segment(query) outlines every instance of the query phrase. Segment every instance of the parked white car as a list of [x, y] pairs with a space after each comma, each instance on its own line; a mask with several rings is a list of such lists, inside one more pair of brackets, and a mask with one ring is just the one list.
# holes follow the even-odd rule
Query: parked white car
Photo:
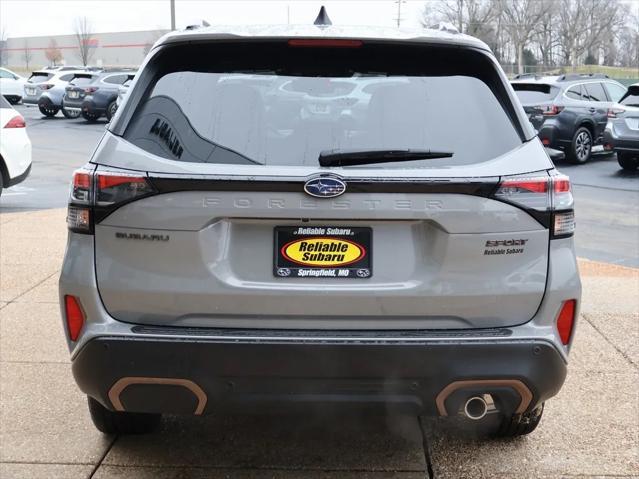
[[26, 82], [25, 78], [5, 68], [0, 68], [0, 89], [1, 95], [5, 97], [10, 103], [14, 104], [18, 103], [22, 100], [24, 89], [24, 85]]
[[32, 149], [31, 142], [27, 134], [25, 120], [9, 103], [3, 96], [0, 96], [0, 124], [1, 128], [0, 135], [0, 196], [3, 189], [17, 184], [25, 180], [30, 173], [32, 160]]

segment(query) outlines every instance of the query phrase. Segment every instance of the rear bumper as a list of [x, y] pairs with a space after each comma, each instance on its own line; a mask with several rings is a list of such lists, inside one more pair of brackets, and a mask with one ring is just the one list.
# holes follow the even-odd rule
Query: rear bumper
[[619, 131], [611, 122], [604, 131], [604, 145], [608, 147], [608, 149], [613, 149], [617, 151], [639, 152], [639, 139], [636, 133], [632, 132], [635, 138], [629, 136], [631, 135], [624, 135], [622, 131], [621, 135]]
[[196, 337], [154, 335], [96, 337], [86, 343], [73, 360], [73, 374], [81, 390], [110, 409], [131, 411], [191, 414], [206, 414], [224, 411], [289, 410], [293, 407], [347, 406], [393, 408], [435, 415], [454, 415], [469, 396], [483, 393], [492, 394], [503, 411], [511, 413], [529, 411], [558, 392], [566, 377], [566, 362], [553, 343], [542, 340], [521, 341], [506, 337], [509, 330], [499, 330], [501, 338], [452, 340], [412, 334], [409, 339], [389, 338], [369, 333], [364, 337], [300, 337], [298, 332], [282, 332], [269, 336], [263, 332], [255, 336], [216, 332], [204, 337], [199, 329]]

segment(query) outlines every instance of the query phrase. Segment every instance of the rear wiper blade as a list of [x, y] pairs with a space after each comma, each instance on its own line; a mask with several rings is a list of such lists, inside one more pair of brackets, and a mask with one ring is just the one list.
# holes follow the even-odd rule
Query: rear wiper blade
[[394, 162], [412, 161], [433, 159], [448, 158], [453, 156], [453, 152], [446, 152], [416, 149], [396, 150], [365, 150], [353, 149], [349, 150], [344, 149], [340, 150], [326, 150], [321, 152], [319, 156], [319, 164], [324, 167], [337, 166], [350, 166]]

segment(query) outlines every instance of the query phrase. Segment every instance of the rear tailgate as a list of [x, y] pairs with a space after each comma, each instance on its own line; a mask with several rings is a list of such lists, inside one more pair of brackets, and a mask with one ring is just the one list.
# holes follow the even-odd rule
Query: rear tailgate
[[[341, 44], [337, 45], [245, 42], [172, 47], [159, 56], [151, 88], [143, 71], [112, 128], [118, 135], [107, 134], [94, 158], [99, 172], [121, 167], [135, 170], [153, 187], [153, 194], [99, 209], [95, 229], [97, 283], [105, 307], [114, 318], [134, 323], [173, 326], [321, 329], [403, 329], [486, 328], [524, 323], [534, 315], [545, 293], [549, 238], [548, 224], [516, 206], [493, 197], [501, 176], [534, 172], [543, 176], [552, 165], [531, 130], [518, 122], [523, 113], [512, 105], [513, 96], [488, 55], [476, 51], [419, 45]], [[318, 167], [320, 150], [423, 148], [454, 153], [450, 158], [358, 167]], [[374, 76], [376, 89], [356, 88], [329, 103], [330, 115], [313, 107], [317, 91], [332, 92], [332, 82], [359, 82]], [[344, 183], [346, 192], [330, 189], [327, 197], [316, 197], [308, 182], [321, 178]], [[411, 59], [424, 54], [433, 61], [417, 66]], [[201, 62], [203, 58], [225, 58], [220, 65]], [[293, 81], [294, 91], [280, 87]], [[254, 75], [266, 76], [256, 85]], [[357, 116], [350, 108], [358, 104]]]

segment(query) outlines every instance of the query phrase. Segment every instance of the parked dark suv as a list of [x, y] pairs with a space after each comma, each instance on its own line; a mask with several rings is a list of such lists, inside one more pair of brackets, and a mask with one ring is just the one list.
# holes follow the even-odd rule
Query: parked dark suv
[[604, 129], [606, 125], [608, 108], [622, 97], [626, 90], [621, 84], [603, 75], [566, 74], [566, 75], [541, 77], [532, 75], [517, 76], [512, 84], [532, 124], [538, 131], [539, 138], [546, 147], [564, 151], [569, 162], [580, 164], [587, 162], [591, 157], [593, 145], [602, 143]]
[[117, 109], [117, 100], [119, 91], [119, 87], [134, 75], [135, 71], [125, 70], [112, 71], [112, 70], [89, 75], [92, 79], [91, 83], [74, 86], [70, 85], [66, 90], [64, 101], [65, 109], [80, 109], [82, 117], [88, 121], [95, 121], [105, 114], [109, 122]]

